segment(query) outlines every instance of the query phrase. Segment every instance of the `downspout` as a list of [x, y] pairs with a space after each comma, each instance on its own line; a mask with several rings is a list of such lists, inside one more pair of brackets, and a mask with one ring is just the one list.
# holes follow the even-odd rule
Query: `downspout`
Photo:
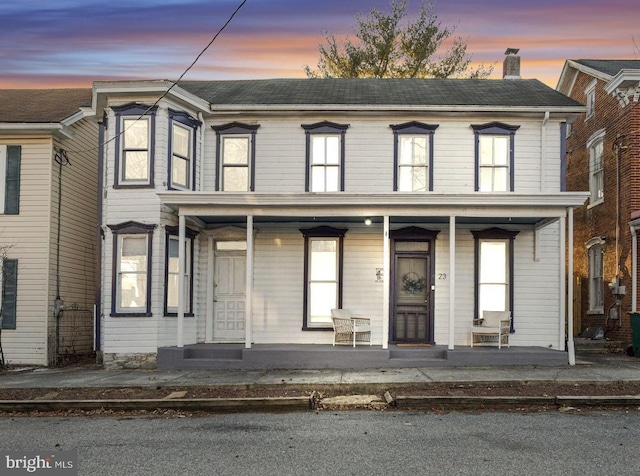
[[[202, 126], [200, 129], [200, 153], [199, 158], [201, 166], [201, 169], [204, 163], [205, 145], [205, 133], [204, 120], [204, 116], [202, 112], [198, 112], [198, 120], [201, 122]], [[194, 190], [197, 190], [195, 180], [195, 176], [194, 177]], [[203, 171], [201, 170], [200, 177], [204, 177]], [[202, 186], [199, 188], [202, 189]], [[195, 172], [194, 170], [194, 176]]]
[[546, 190], [546, 162], [545, 158], [546, 142], [546, 126], [550, 116], [550, 112], [545, 110], [544, 116], [541, 127], [541, 141], [540, 154], [541, 174], [541, 178], [540, 187], [542, 193]]
[[637, 233], [635, 225], [631, 223], [630, 228], [632, 240], [632, 304], [631, 302], [632, 307], [631, 312], [637, 312], [637, 279], [638, 281], [637, 272], [637, 266], [638, 262], [637, 251]]
[[62, 192], [62, 166], [71, 164], [64, 149], [57, 149], [54, 156], [54, 161], [59, 165], [58, 184], [57, 222], [56, 247], [56, 297], [54, 301], [55, 336], [55, 356], [56, 362], [59, 354], [60, 342], [60, 324], [59, 320], [60, 314], [64, 308], [64, 302], [60, 296], [60, 250], [61, 228]]
[[101, 351], [101, 323], [102, 307], [101, 303], [103, 278], [102, 277], [103, 249], [104, 234], [102, 227], [103, 214], [104, 186], [104, 162], [105, 132], [107, 125], [107, 119], [105, 114], [102, 122], [99, 123], [98, 136], [98, 172], [97, 195], [97, 228], [96, 226], [97, 242], [95, 288], [94, 334], [94, 349], [97, 353]]

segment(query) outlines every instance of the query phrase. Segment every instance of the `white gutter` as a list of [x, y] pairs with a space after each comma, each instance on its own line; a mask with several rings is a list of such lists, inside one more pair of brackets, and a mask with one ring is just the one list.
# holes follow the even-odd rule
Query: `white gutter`
[[540, 187], [540, 191], [543, 192], [546, 190], [546, 159], [545, 161], [546, 141], [547, 123], [549, 119], [550, 115], [550, 111], [545, 111], [544, 116], [541, 127], [541, 140], [540, 163], [541, 170]]
[[470, 113], [507, 113], [538, 114], [548, 112], [564, 115], [572, 113], [580, 114], [586, 111], [586, 106], [560, 106], [556, 107], [542, 106], [514, 106], [442, 105], [398, 105], [389, 104], [385, 105], [357, 104], [211, 104], [211, 112], [219, 113], [256, 112], [262, 111], [269, 113], [275, 111], [281, 112], [285, 111], [329, 111], [333, 112], [344, 111], [350, 112], [359, 111], [373, 112], [377, 111], [390, 112], [405, 112], [409, 111], [418, 112]]

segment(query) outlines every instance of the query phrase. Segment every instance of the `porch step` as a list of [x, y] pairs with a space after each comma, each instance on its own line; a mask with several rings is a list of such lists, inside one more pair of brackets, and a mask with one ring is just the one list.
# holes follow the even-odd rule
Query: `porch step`
[[574, 338], [574, 342], [576, 353], [581, 354], [598, 354], [621, 353], [626, 352], [626, 346], [624, 342], [605, 339], [599, 339], [583, 338]]

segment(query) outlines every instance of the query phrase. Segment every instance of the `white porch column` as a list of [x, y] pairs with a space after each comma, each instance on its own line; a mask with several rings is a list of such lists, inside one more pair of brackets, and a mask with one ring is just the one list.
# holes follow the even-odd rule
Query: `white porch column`
[[185, 276], [185, 258], [185, 216], [181, 214], [179, 216], [179, 228], [178, 257], [179, 261], [178, 276], [178, 300], [177, 323], [177, 347], [182, 348], [184, 344], [184, 324]]
[[252, 309], [253, 287], [253, 280], [254, 246], [253, 239], [254, 235], [253, 228], [253, 216], [249, 215], [247, 216], [246, 245], [247, 243], [246, 261], [246, 271], [245, 304], [245, 348], [251, 348], [252, 342]]
[[450, 233], [449, 240], [449, 335], [448, 350], [454, 350], [455, 332], [455, 276], [456, 254], [456, 216], [450, 216], [449, 235]]
[[214, 238], [210, 234], [207, 241], [207, 272], [206, 305], [205, 307], [206, 311], [205, 320], [206, 324], [205, 335], [205, 341], [210, 343], [213, 339], [213, 329], [214, 307], [215, 292], [214, 271], [215, 262], [214, 261]]
[[389, 216], [384, 216], [383, 219], [383, 273], [383, 306], [382, 315], [383, 319], [382, 326], [382, 349], [388, 349], [390, 337], [389, 335], [390, 307], [390, 242], [389, 238], [390, 226], [390, 221]]
[[565, 345], [566, 305], [567, 293], [566, 278], [567, 273], [566, 268], [567, 263], [566, 258], [566, 249], [567, 243], [566, 238], [567, 234], [566, 229], [566, 216], [564, 216], [559, 218], [559, 245], [560, 251], [559, 274], [560, 278], [559, 287], [559, 312], [560, 316], [559, 323], [559, 334], [558, 349], [564, 349]]
[[567, 315], [568, 323], [567, 330], [568, 338], [567, 342], [569, 365], [574, 366], [575, 364], [575, 353], [573, 321], [573, 305], [574, 283], [573, 274], [574, 276], [574, 268], [573, 264], [574, 258], [573, 241], [574, 237], [573, 222], [573, 208], [568, 208], [568, 263], [567, 300]]

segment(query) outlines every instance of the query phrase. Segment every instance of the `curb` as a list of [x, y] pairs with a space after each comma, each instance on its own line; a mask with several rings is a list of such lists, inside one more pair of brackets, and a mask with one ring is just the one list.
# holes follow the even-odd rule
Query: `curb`
[[[76, 411], [107, 410], [125, 411], [144, 410], [151, 411], [161, 409], [182, 411], [203, 411], [211, 413], [283, 412], [306, 411], [318, 409], [336, 409], [330, 406], [324, 406], [314, 392], [308, 397], [241, 398], [209, 399], [172, 399], [168, 400], [146, 399], [112, 400], [32, 400], [0, 401], [0, 412], [21, 412]], [[381, 403], [390, 409], [405, 410], [429, 409], [435, 407], [452, 410], [476, 408], [485, 409], [500, 409], [526, 407], [554, 407], [558, 408], [577, 407], [619, 407], [640, 406], [640, 395], [606, 396], [551, 396], [547, 397], [515, 396], [487, 396], [483, 397], [469, 396], [393, 396], [387, 391]], [[362, 409], [362, 405], [340, 404], [339, 410]]]
[[198, 411], [204, 411], [215, 413], [264, 412], [279, 412], [306, 411], [315, 407], [311, 397], [277, 397], [273, 398], [178, 399], [165, 400], [153, 399], [100, 400], [34, 400], [0, 401], [0, 411], [11, 412], [20, 412], [78, 410], [153, 410], [160, 409]]

